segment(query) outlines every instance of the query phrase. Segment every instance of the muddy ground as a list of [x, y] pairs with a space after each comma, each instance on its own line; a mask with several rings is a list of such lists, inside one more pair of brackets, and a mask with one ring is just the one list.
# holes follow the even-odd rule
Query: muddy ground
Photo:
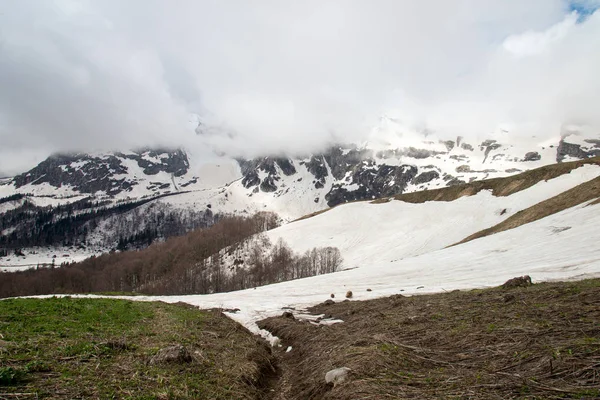
[[[282, 316], [261, 321], [258, 325], [281, 338], [282, 346], [276, 350], [278, 376], [270, 382], [271, 388], [266, 398], [275, 399], [507, 399], [600, 399], [600, 279], [567, 283], [546, 283], [508, 289], [498, 288], [406, 297], [401, 295], [368, 301], [343, 301], [332, 304], [325, 303], [309, 309], [309, 313], [340, 319], [345, 322], [327, 326]], [[351, 371], [346, 382], [335, 387], [325, 383], [325, 372], [338, 367], [349, 367]]]

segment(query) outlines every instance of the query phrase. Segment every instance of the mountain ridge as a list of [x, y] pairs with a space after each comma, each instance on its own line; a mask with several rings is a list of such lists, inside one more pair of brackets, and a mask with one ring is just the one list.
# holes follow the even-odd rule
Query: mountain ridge
[[[495, 139], [487, 139], [473, 145], [460, 136], [452, 140], [439, 140], [426, 136], [408, 138], [406, 147], [397, 147], [383, 135], [384, 140], [366, 142], [361, 145], [332, 146], [318, 153], [292, 157], [287, 155], [257, 157], [252, 159], [221, 157], [208, 162], [181, 148], [143, 149], [129, 152], [87, 153], [53, 155], [31, 170], [0, 183], [0, 198], [5, 200], [0, 205], [0, 245], [12, 249], [20, 247], [17, 239], [28, 235], [32, 225], [23, 223], [19, 215], [26, 219], [36, 215], [50, 215], [50, 221], [59, 222], [71, 216], [76, 205], [86, 203], [94, 205], [78, 213], [106, 213], [103, 209], [115, 209], [107, 217], [95, 218], [77, 236], [57, 247], [56, 252], [69, 256], [64, 261], [77, 261], [80, 247], [100, 252], [110, 250], [129, 242], [133, 247], [143, 246], [147, 239], [160, 239], [169, 232], [181, 234], [195, 227], [202, 227], [223, 215], [249, 215], [261, 211], [275, 211], [285, 223], [348, 202], [379, 199], [510, 175], [552, 163], [590, 157], [600, 153], [600, 140], [571, 135], [530, 147], [520, 143], [501, 143]], [[131, 209], [123, 213], [119, 207], [129, 204]], [[81, 249], [81, 257], [92, 255], [89, 251]], [[63, 206], [63, 214], [53, 211]], [[23, 197], [11, 200], [16, 194]], [[171, 227], [164, 228], [168, 220]]]

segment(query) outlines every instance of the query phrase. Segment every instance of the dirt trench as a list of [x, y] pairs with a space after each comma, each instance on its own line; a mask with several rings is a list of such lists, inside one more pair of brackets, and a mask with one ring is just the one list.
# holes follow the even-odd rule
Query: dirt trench
[[[530, 287], [498, 288], [406, 297], [399, 295], [368, 301], [344, 301], [333, 304], [324, 303], [307, 310], [311, 314], [341, 319], [344, 323], [320, 325], [286, 315], [262, 320], [257, 324], [280, 338], [282, 346], [272, 349], [276, 373], [266, 376], [264, 398], [271, 400], [318, 399], [421, 399], [426, 398], [501, 399], [595, 399], [600, 397], [600, 278], [578, 282], [537, 284]], [[336, 386], [325, 383], [325, 372], [340, 367], [351, 368], [348, 381]]]

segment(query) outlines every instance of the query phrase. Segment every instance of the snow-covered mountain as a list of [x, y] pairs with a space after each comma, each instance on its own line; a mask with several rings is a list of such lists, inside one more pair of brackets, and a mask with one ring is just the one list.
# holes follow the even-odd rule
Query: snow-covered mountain
[[[343, 319], [332, 320], [320, 315], [305, 315], [306, 308], [327, 301], [345, 301], [344, 295], [352, 290], [352, 300], [365, 300], [401, 294], [410, 295], [497, 286], [515, 276], [528, 275], [536, 282], [600, 277], [600, 229], [600, 165], [598, 159], [565, 168], [552, 166], [554, 178], [546, 179], [546, 174], [536, 174], [537, 183], [517, 191], [527, 177], [520, 175], [502, 182], [502, 189], [513, 189], [508, 193], [483, 190], [475, 194], [460, 196], [451, 201], [426, 201], [418, 203], [396, 200], [346, 204], [318, 215], [291, 223], [266, 233], [272, 241], [282, 238], [297, 252], [315, 245], [339, 245], [345, 264], [345, 270], [337, 272], [231, 292], [202, 295], [121, 297], [137, 301], [184, 302], [204, 309], [221, 308], [230, 317], [276, 344], [279, 340], [257, 326], [258, 321], [291, 311], [299, 318], [308, 318], [316, 324], [343, 323]], [[539, 218], [527, 219], [509, 229], [463, 243], [458, 242], [475, 232], [523, 215], [523, 211], [537, 211]], [[557, 199], [560, 206], [548, 212], [545, 202]]]
[[[356, 268], [334, 273], [296, 280], [240, 291], [207, 295], [171, 296], [139, 296], [131, 299], [143, 301], [185, 302], [206, 309], [215, 307], [239, 311], [226, 314], [251, 330], [273, 340], [269, 332], [259, 330], [256, 322], [268, 317], [277, 316], [290, 309], [300, 313], [304, 308], [318, 304], [329, 299], [330, 294], [336, 294], [334, 301], [343, 301], [345, 292], [352, 290], [354, 300], [365, 300], [400, 294], [411, 295], [497, 286], [513, 277], [527, 274], [536, 282], [592, 278], [600, 276], [600, 247], [596, 245], [600, 239], [600, 203], [579, 205], [525, 225], [453, 247], [429, 248], [429, 251], [410, 256], [403, 245], [392, 258], [381, 257], [367, 264], [359, 263]], [[390, 256], [390, 241], [381, 241], [382, 235], [366, 236], [359, 246], [370, 254], [385, 253]], [[399, 220], [407, 215], [401, 204], [385, 204], [390, 212], [386, 218]], [[448, 204], [434, 201], [432, 205], [417, 204], [415, 208], [426, 207], [436, 215], [446, 215]], [[443, 236], [447, 230], [444, 223], [430, 230], [431, 235]], [[466, 207], [471, 200], [456, 204], [456, 211]], [[410, 235], [410, 228], [405, 230], [398, 224], [399, 234]], [[378, 207], [383, 205], [361, 203], [366, 207]], [[478, 206], [480, 202], [475, 198], [471, 205]], [[351, 212], [349, 205], [340, 208]], [[428, 244], [420, 241], [422, 236], [413, 243]], [[545, 190], [541, 186], [531, 191]]]
[[[574, 188], [600, 178], [600, 163], [595, 159], [564, 165], [574, 170], [562, 169], [555, 174], [556, 165], [499, 180], [484, 182], [477, 186], [472, 184], [459, 191], [444, 190], [416, 193], [411, 197], [404, 195], [347, 204], [281, 226], [249, 238], [240, 244], [223, 249], [217, 258], [206, 259], [206, 264], [218, 263], [226, 274], [234, 274], [241, 269], [252, 269], [259, 250], [266, 259], [276, 243], [283, 243], [298, 255], [319, 247], [338, 248], [343, 261], [340, 269], [353, 269], [380, 263], [387, 263], [436, 251], [455, 244], [472, 235], [514, 218], [525, 210]], [[598, 185], [585, 189], [592, 196], [600, 196]], [[436, 197], [445, 192], [446, 197]]]
[[[333, 145], [322, 151], [311, 154], [267, 156], [250, 159], [222, 156], [206, 161], [192, 152], [181, 149], [148, 149], [124, 152], [53, 155], [28, 172], [0, 182], [0, 247], [14, 248], [20, 231], [33, 229], [18, 217], [26, 210], [44, 210], [53, 222], [79, 215], [80, 229], [73, 240], [62, 239], [60, 244], [51, 241], [37, 249], [38, 257], [12, 260], [22, 264], [44, 262], [60, 253], [61, 261], [71, 261], [115, 247], [119, 239], [136, 240], [153, 235], [180, 234], [184, 231], [211, 223], [213, 218], [225, 214], [250, 214], [260, 211], [274, 211], [286, 222], [311, 213], [352, 201], [371, 199], [471, 182], [477, 180], [507, 176], [544, 165], [600, 155], [600, 135], [595, 136], [572, 134], [541, 141], [534, 138], [514, 138], [502, 131], [487, 139], [439, 138], [430, 133], [417, 133], [405, 130], [399, 121], [384, 117], [366, 142], [356, 145]], [[177, 228], [162, 229], [159, 225], [177, 219]], [[101, 218], [87, 218], [88, 214], [101, 212]]]

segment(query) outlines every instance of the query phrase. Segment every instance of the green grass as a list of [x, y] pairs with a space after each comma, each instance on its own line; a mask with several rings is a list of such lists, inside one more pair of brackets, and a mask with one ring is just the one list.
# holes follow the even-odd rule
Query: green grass
[[[218, 312], [198, 310], [188, 306], [106, 299], [51, 298], [47, 299], [13, 299], [0, 302], [0, 393], [34, 393], [40, 398], [198, 399], [257, 398], [261, 367], [259, 360], [268, 360], [268, 353], [254, 336]], [[175, 344], [185, 345], [193, 355], [193, 362], [180, 364], [154, 364], [149, 361], [160, 349]]]

